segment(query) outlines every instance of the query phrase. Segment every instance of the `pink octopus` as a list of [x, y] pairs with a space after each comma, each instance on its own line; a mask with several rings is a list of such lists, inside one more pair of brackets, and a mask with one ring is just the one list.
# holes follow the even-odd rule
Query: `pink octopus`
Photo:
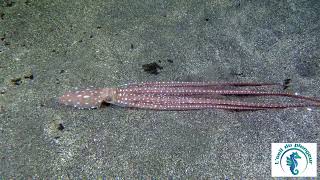
[[[213, 82], [147, 82], [143, 83], [134, 83], [115, 88], [88, 89], [71, 92], [67, 92], [58, 99], [61, 104], [72, 106], [82, 109], [91, 108], [99, 108], [104, 103], [108, 103], [124, 107], [140, 108], [158, 110], [190, 110], [214, 108], [236, 110], [252, 110], [275, 109], [306, 107], [316, 107], [320, 106], [320, 100], [315, 98], [288, 93], [266, 90], [266, 88], [271, 88], [276, 86], [283, 87], [282, 83], [253, 83]], [[260, 102], [260, 99], [254, 101], [242, 100], [247, 97], [251, 97], [256, 96], [267, 98], [276, 101], [272, 103], [268, 102]], [[285, 98], [286, 102], [281, 101]], [[238, 97], [238, 100], [232, 99]]]

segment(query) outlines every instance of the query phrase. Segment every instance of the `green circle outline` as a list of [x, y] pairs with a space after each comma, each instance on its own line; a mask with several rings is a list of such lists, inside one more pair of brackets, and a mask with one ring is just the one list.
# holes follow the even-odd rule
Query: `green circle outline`
[[283, 171], [286, 172], [283, 168], [281, 162], [283, 155], [287, 152], [291, 150], [297, 150], [301, 152], [305, 157], [306, 161], [307, 162], [305, 167], [303, 171], [300, 173], [303, 173], [306, 169], [309, 163], [308, 159], [306, 155], [301, 149], [297, 148], [291, 148], [289, 149], [288, 149], [285, 151], [284, 152], [281, 156], [280, 161], [280, 165]]

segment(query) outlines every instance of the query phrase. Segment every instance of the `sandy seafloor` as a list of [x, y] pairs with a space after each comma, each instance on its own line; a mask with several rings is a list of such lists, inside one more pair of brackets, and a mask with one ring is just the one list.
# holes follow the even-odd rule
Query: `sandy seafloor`
[[285, 91], [320, 97], [320, 1], [282, 0], [262, 1], [233, 0], [199, 1], [137, 0], [99, 0], [95, 1], [79, 0], [63, 1], [37, 0], [0, 0], [0, 177], [59, 177], [70, 178], [103, 176], [129, 178], [162, 178], [265, 179], [271, 177], [271, 142], [306, 142], [320, 143], [320, 109], [314, 108], [310, 111], [305, 108], [295, 109], [236, 112], [222, 110], [176, 111], [171, 112], [129, 109], [112, 106], [95, 110], [80, 110], [58, 105], [55, 99], [66, 91], [76, 87], [83, 88], [90, 86], [99, 87], [110, 87], [132, 82], [157, 81], [193, 81], [280, 82], [286, 79], [291, 79], [291, 86]]

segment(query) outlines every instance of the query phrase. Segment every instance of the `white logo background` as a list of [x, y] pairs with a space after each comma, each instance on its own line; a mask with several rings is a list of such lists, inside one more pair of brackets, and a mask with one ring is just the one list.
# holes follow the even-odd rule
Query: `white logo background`
[[[272, 143], [271, 146], [271, 167], [272, 177], [316, 177], [317, 175], [317, 144], [315, 143]], [[287, 164], [287, 157], [290, 157], [289, 156], [296, 151], [301, 158], [297, 160], [299, 165], [295, 168], [300, 172], [296, 175], [292, 174], [290, 170], [290, 168]], [[311, 157], [308, 157], [308, 152], [307, 155], [306, 152], [306, 148], [309, 153], [310, 153]], [[311, 158], [312, 162], [313, 163], [311, 163], [307, 161]], [[307, 156], [306, 156], [302, 153], [305, 153]], [[300, 148], [303, 147], [305, 148]]]

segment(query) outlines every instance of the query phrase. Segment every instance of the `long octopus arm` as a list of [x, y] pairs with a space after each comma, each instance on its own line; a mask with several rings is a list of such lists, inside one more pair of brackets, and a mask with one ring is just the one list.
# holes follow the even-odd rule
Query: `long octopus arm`
[[282, 103], [284, 104], [278, 103], [257, 103], [240, 101], [236, 101], [216, 99], [197, 98], [185, 97], [164, 97], [148, 95], [144, 95], [124, 94], [123, 96], [118, 98], [117, 103], [127, 107], [142, 107], [142, 106], [155, 108], [156, 109], [160, 107], [166, 106], [165, 110], [175, 109], [177, 107], [184, 109], [202, 109], [212, 107], [226, 109], [234, 109], [243, 110], [248, 109], [252, 110], [257, 109], [272, 109], [270, 108], [276, 109], [292, 107], [302, 107], [319, 106], [320, 104], [314, 103]]
[[224, 105], [202, 104], [201, 105], [197, 104], [168, 104], [160, 104], [146, 103], [139, 102], [127, 107], [141, 108], [145, 109], [162, 110], [190, 110], [207, 109], [214, 108], [218, 109], [231, 110], [254, 110], [273, 109], [282, 109], [290, 107], [307, 107], [304, 105], [300, 104], [288, 106], [283, 106], [263, 107], [265, 108], [259, 107], [252, 107], [254, 106], [248, 107], [244, 106]]
[[153, 88], [133, 88], [119, 89], [120, 93], [123, 92], [123, 93], [142, 94], [150, 94], [157, 95], [170, 96], [174, 96], [185, 95], [183, 96], [192, 95], [241, 95], [268, 96], [289, 97], [291, 98], [304, 100], [316, 102], [320, 103], [320, 100], [314, 98], [293, 94], [289, 93], [277, 92], [256, 91], [250, 90], [222, 90], [194, 88], [195, 87], [189, 88], [191, 87], [179, 88], [173, 88], [169, 87], [165, 88], [160, 88], [157, 87]]
[[244, 107], [234, 106], [224, 105], [220, 105], [204, 104], [200, 105], [194, 104], [174, 104], [176, 105], [161, 104], [147, 103], [141, 102], [137, 102], [129, 106], [125, 106], [127, 107], [140, 108], [144, 109], [163, 110], [174, 110], [176, 111], [191, 110], [207, 109], [212, 108], [229, 110], [261, 110], [265, 108]]
[[283, 87], [284, 85], [281, 83], [265, 83], [245, 82], [183, 82], [174, 81], [170, 82], [153, 82], [135, 83], [131, 83], [123, 85], [123, 86], [127, 88], [140, 87], [206, 87], [215, 86], [219, 87], [224, 86], [253, 86], [251, 87], [258, 86], [279, 86]]

